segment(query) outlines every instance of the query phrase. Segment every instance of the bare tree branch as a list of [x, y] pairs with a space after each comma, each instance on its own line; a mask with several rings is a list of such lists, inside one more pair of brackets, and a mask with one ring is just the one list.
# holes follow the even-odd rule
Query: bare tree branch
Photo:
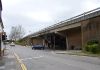
[[23, 37], [25, 33], [24, 28], [20, 25], [16, 26], [13, 26], [11, 29], [11, 31], [9, 37], [10, 39], [17, 40]]

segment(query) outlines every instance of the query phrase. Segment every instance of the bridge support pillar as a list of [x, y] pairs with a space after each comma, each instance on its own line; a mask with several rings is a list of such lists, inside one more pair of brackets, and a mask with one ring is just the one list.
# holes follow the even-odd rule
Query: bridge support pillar
[[69, 50], [68, 38], [68, 35], [66, 35], [66, 50]]

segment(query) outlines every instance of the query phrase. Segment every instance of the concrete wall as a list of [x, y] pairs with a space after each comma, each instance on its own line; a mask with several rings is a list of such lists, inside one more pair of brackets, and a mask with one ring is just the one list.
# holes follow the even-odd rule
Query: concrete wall
[[[79, 22], [74, 24], [66, 26], [58, 29], [59, 30], [53, 30], [55, 31], [52, 30], [51, 29], [51, 33], [52, 31], [56, 34], [61, 36], [58, 36], [60, 37], [56, 39], [58, 39], [62, 37], [65, 37], [66, 41], [66, 43], [65, 41], [67, 49], [82, 49], [82, 45], [85, 45], [88, 41], [93, 40], [99, 40], [100, 43], [100, 16], [97, 17], [93, 18]], [[37, 38], [32, 38], [32, 41], [31, 41], [33, 45], [37, 44], [41, 44], [44, 45], [42, 44], [48, 45], [48, 43], [45, 43], [45, 39], [44, 42], [42, 38], [35, 37]], [[70, 27], [68, 30], [68, 26]], [[50, 35], [49, 32], [48, 34]], [[56, 42], [55, 43], [56, 45]]]
[[[68, 45], [67, 49], [72, 49], [70, 50], [77, 49], [81, 49], [82, 48], [82, 44], [81, 31], [81, 27], [76, 27], [78, 28], [74, 28], [67, 31], [67, 39]], [[67, 45], [67, 44], [66, 43], [66, 45]]]
[[73, 28], [67, 29], [61, 32], [59, 32], [61, 36], [65, 37], [66, 43], [65, 41], [66, 45], [67, 46], [65, 46], [67, 50], [81, 49], [82, 49], [82, 37], [81, 30], [81, 26], [77, 26], [79, 27], [75, 27]]
[[32, 44], [34, 45], [39, 44], [43, 45], [43, 39], [39, 38], [32, 38]]
[[[82, 44], [84, 46], [88, 41], [93, 40], [99, 40], [100, 43], [100, 16], [93, 18], [79, 22], [80, 23], [77, 23], [82, 25], [77, 27], [66, 29], [59, 32], [57, 30], [56, 33], [57, 34], [63, 37], [66, 36], [65, 38], [66, 40], [66, 45], [67, 49], [82, 49]], [[32, 41], [33, 44], [43, 44], [43, 39], [39, 38], [33, 38]]]
[[91, 19], [85, 20], [87, 21], [82, 21], [82, 42], [84, 46], [88, 41], [93, 40], [99, 40], [100, 43], [100, 16], [99, 16]]
[[84, 48], [84, 46], [88, 41], [93, 40], [99, 40], [100, 43], [100, 16], [97, 17], [93, 18], [83, 21], [79, 22], [81, 23], [81, 26], [79, 27], [77, 27], [69, 29], [66, 30], [66, 47], [69, 49], [80, 49], [81, 48], [82, 50], [82, 44]]

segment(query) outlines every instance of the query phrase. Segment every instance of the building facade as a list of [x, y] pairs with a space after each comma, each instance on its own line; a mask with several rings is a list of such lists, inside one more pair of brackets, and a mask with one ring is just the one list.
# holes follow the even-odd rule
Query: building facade
[[1, 0], [0, 1], [0, 55], [1, 57], [2, 49], [2, 35], [4, 31], [3, 32], [4, 25], [3, 27], [2, 16], [2, 4]]

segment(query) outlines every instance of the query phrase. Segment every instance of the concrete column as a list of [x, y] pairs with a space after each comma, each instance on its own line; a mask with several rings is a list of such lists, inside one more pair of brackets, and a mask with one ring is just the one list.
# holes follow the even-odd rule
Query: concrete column
[[45, 40], [43, 38], [43, 46], [45, 46]]
[[53, 47], [55, 51], [55, 34], [53, 38], [54, 38], [54, 46]]
[[69, 50], [68, 38], [68, 35], [66, 35], [66, 50]]

